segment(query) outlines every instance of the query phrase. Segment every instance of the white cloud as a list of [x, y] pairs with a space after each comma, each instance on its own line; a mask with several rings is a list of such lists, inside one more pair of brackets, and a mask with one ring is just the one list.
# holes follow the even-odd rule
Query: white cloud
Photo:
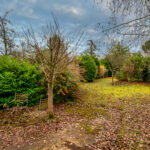
[[29, 3], [33, 3], [33, 4], [37, 2], [37, 0], [28, 0]]
[[11, 10], [12, 9], [14, 14], [19, 15], [17, 16], [27, 17], [25, 18], [39, 19], [39, 17], [36, 13], [35, 15], [34, 8], [35, 7], [33, 7], [37, 1], [38, 0], [29, 0], [25, 1], [17, 0], [13, 0], [8, 3], [4, 3], [2, 8], [0, 5], [0, 9], [4, 10], [2, 11], [4, 12], [8, 10]]
[[54, 9], [63, 13], [65, 13], [69, 15], [71, 14], [71, 15], [79, 17], [83, 16], [85, 12], [84, 11], [83, 9], [74, 7], [69, 5], [61, 5], [55, 4], [54, 7]]
[[20, 11], [16, 11], [16, 13], [17, 15], [29, 18], [35, 19], [39, 19], [40, 17], [34, 13], [34, 12], [33, 8], [31, 8], [27, 6], [23, 6], [21, 10]]
[[88, 34], [89, 33], [93, 33], [95, 34], [99, 33], [95, 30], [91, 28], [92, 29], [87, 29]]
[[106, 17], [111, 16], [111, 12], [109, 6], [109, 4], [107, 0], [99, 1], [101, 0], [96, 0], [97, 2], [98, 9], [101, 11], [99, 12], [103, 14], [102, 15]]

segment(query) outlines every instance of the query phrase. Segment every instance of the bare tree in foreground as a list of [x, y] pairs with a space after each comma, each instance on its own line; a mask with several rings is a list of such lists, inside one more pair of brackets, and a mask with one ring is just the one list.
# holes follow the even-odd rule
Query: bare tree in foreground
[[15, 44], [14, 39], [16, 34], [14, 29], [11, 26], [11, 21], [7, 19], [7, 15], [12, 11], [8, 11], [2, 16], [0, 16], [0, 54], [3, 55], [10, 55], [12, 53], [13, 49], [15, 46]]
[[71, 42], [68, 38], [66, 38], [60, 30], [58, 25], [56, 21], [54, 19], [54, 24], [47, 25], [47, 26], [39, 36], [34, 33], [33, 29], [29, 30], [24, 34], [26, 34], [26, 38], [30, 54], [32, 54], [32, 56], [37, 64], [38, 64], [40, 70], [45, 76], [45, 78], [48, 84], [48, 111], [49, 113], [53, 113], [53, 87], [54, 81], [59, 74], [72, 62], [72, 58], [71, 56], [73, 51], [71, 50], [69, 50]]

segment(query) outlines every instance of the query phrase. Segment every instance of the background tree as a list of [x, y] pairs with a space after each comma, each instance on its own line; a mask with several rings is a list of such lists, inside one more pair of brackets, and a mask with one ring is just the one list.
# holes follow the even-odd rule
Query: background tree
[[131, 55], [128, 56], [128, 57], [124, 62], [122, 67], [119, 72], [118, 72], [116, 76], [118, 80], [123, 81], [129, 81], [127, 82], [131, 81], [132, 78], [134, 73], [134, 68], [135, 70], [134, 66], [134, 62], [131, 61]]
[[143, 46], [142, 45], [142, 49], [149, 57], [150, 55], [150, 40], [148, 40], [148, 42], [147, 40]]
[[3, 55], [10, 55], [12, 53], [14, 46], [15, 48], [15, 44], [14, 40], [16, 35], [15, 31], [12, 27], [11, 21], [8, 19], [7, 18], [8, 14], [12, 11], [6, 11], [4, 15], [0, 16], [0, 54]]
[[87, 55], [88, 54], [92, 56], [95, 55], [95, 51], [97, 50], [97, 47], [94, 41], [92, 40], [88, 40], [88, 43], [87, 44], [89, 47], [87, 51]]
[[126, 59], [123, 66], [123, 70], [126, 74], [127, 81], [130, 81], [134, 71], [134, 64], [129, 58], [127, 59]]
[[85, 69], [85, 73], [83, 75], [86, 81], [91, 82], [93, 82], [95, 80], [98, 69], [94, 59], [93, 58], [93, 57], [86, 54], [87, 55], [82, 55], [82, 58], [80, 63], [80, 67]]
[[100, 76], [104, 78], [107, 71], [107, 70], [104, 65], [100, 65], [100, 67], [99, 72]]
[[150, 81], [150, 57], [145, 57], [145, 65], [142, 75], [143, 73], [143, 81]]
[[143, 71], [145, 67], [146, 63], [144, 58], [142, 54], [139, 52], [138, 53], [134, 53], [130, 58], [132, 63], [134, 64], [134, 68], [133, 77], [132, 81], [142, 81], [143, 79]]
[[123, 65], [123, 61], [125, 60], [128, 55], [129, 51], [129, 48], [124, 46], [119, 43], [117, 44], [113, 44], [112, 46], [108, 51], [106, 55], [106, 59], [108, 63], [109, 68], [112, 73], [112, 84], [114, 84], [114, 78], [115, 72], [119, 70], [122, 66]]
[[122, 67], [117, 75], [117, 77], [119, 80], [130, 81], [148, 81], [149, 79], [149, 66], [150, 62], [147, 56], [146, 59], [140, 52], [136, 52], [138, 53], [135, 53], [128, 55], [127, 59], [124, 62], [123, 67]]
[[112, 77], [112, 75], [109, 65], [110, 67], [110, 64], [106, 58], [105, 56], [104, 58], [100, 60], [101, 67], [103, 64], [106, 69], [107, 74], [105, 75], [108, 77]]
[[96, 66], [97, 66], [97, 70], [96, 79], [99, 79], [100, 77], [100, 61], [96, 55], [93, 55], [92, 57], [95, 62]]

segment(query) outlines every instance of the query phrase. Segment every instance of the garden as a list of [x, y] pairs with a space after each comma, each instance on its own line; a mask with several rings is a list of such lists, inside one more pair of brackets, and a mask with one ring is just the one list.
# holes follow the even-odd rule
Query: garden
[[[139, 53], [131, 54], [128, 50], [125, 54], [123, 45], [121, 51], [117, 58], [115, 51], [118, 45], [116, 45], [113, 50], [111, 49], [104, 59], [99, 59], [96, 55], [92, 56], [86, 53], [74, 58], [72, 63], [62, 72], [57, 77], [54, 83], [53, 93], [54, 99], [54, 113], [47, 113], [48, 103], [47, 94], [48, 90], [47, 83], [44, 76], [40, 71], [37, 64], [33, 65], [29, 60], [14, 58], [10, 56], [1, 56], [0, 63], [0, 87], [0, 109], [0, 143], [1, 149], [19, 149], [24, 147], [26, 149], [35, 149], [48, 148], [52, 149], [56, 148], [87, 149], [91, 150], [96, 149], [147, 149], [149, 146], [149, 128], [150, 120], [149, 116], [150, 110], [150, 95], [149, 70], [149, 58], [143, 56]], [[15, 101], [15, 93], [28, 94], [28, 103], [19, 100]], [[111, 61], [114, 57], [117, 59], [124, 57], [122, 65], [116, 63], [116, 61]], [[114, 78], [112, 75], [112, 69], [114, 72]]]
[[[55, 1], [48, 10], [53, 7], [56, 12], [61, 11], [58, 16], [56, 17], [52, 11], [49, 23], [43, 23], [43, 16], [40, 21], [39, 16], [45, 14], [46, 9], [41, 9], [38, 15], [33, 16], [34, 11], [25, 7], [17, 13], [12, 10], [6, 11], [2, 16], [0, 13], [0, 149], [5, 150], [104, 150], [150, 150], [150, 40], [148, 32], [150, 11], [150, 2], [146, 0], [145, 3], [132, 0], [134, 2], [118, 0], [108, 0], [106, 5], [103, 0], [94, 1], [94, 6], [98, 6], [102, 3], [102, 11], [108, 12], [106, 19], [102, 18], [100, 23], [95, 24], [93, 20], [98, 17], [94, 15], [84, 16], [90, 10], [83, 11], [80, 9], [63, 5], [63, 1], [58, 8]], [[15, 1], [11, 7], [19, 4], [19, 8], [23, 5], [30, 3], [30, 6], [36, 5], [37, 0], [24, 2]], [[22, 26], [18, 23], [20, 19], [22, 24], [29, 19], [35, 25]], [[90, 17], [90, 25], [82, 25], [77, 23], [83, 20], [89, 22]], [[139, 18], [124, 22], [137, 14]], [[18, 24], [13, 26], [13, 15]], [[64, 19], [64, 15], [69, 15], [73, 13], [70, 17]], [[57, 18], [64, 23], [61, 27]], [[43, 1], [40, 6], [34, 7], [39, 9], [43, 6]], [[87, 1], [88, 5], [87, 7], [91, 6], [91, 2]], [[84, 3], [80, 1], [80, 8]], [[98, 8], [90, 12], [95, 13]], [[66, 21], [71, 18], [72, 23]], [[83, 14], [84, 18], [79, 19]], [[141, 3], [143, 7], [140, 11]], [[75, 31], [75, 26], [79, 27]], [[126, 18], [127, 13], [130, 17]]]

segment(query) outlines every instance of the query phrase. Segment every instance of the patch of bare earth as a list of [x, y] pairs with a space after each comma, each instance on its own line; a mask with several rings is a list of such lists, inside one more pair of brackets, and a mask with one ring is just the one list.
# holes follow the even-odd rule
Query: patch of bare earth
[[18, 111], [8, 110], [4, 112], [0, 112], [0, 149], [21, 149], [26, 146], [29, 145], [29, 147], [35, 143], [39, 140], [43, 139], [45, 137], [50, 136], [54, 134], [59, 130], [61, 130], [67, 127], [75, 121], [76, 119], [75, 115], [73, 118], [71, 115], [66, 114], [63, 110], [64, 110], [64, 106], [60, 106], [55, 108], [55, 115], [53, 119], [50, 119], [47, 115], [46, 111], [45, 110], [41, 111], [36, 110], [32, 109], [32, 108], [28, 110], [22, 109], [16, 110]]
[[80, 128], [78, 124], [69, 124], [62, 130], [58, 130], [60, 131], [55, 132], [55, 134], [50, 134], [41, 139], [34, 141], [34, 143], [27, 145], [23, 147], [18, 148], [16, 147], [12, 147], [7, 150], [28, 150], [32, 149], [37, 150], [68, 150], [72, 149], [77, 150], [83, 149], [83, 147], [87, 147], [88, 148], [86, 145], [87, 143], [92, 144], [94, 139], [94, 137], [93, 135], [89, 135], [89, 136], [82, 130]]
[[[101, 131], [96, 137], [96, 142], [93, 144], [89, 146], [93, 148], [93, 150], [142, 150], [149, 150], [150, 148], [150, 104], [143, 104], [145, 105], [135, 106], [132, 105], [127, 107], [122, 111], [116, 110], [115, 109], [111, 110], [110, 111], [113, 117], [109, 120], [110, 119], [106, 120], [105, 121], [101, 127]], [[98, 127], [97, 123], [94, 124]], [[101, 122], [101, 121], [102, 120], [98, 121]]]

